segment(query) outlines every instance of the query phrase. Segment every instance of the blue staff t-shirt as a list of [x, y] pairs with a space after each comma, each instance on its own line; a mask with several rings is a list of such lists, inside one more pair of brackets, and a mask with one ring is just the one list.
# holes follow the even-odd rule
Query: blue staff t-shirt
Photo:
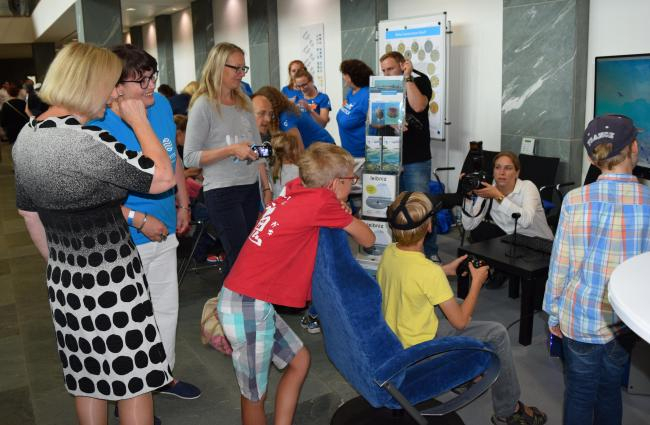
[[294, 89], [290, 89], [288, 85], [284, 86], [281, 90], [284, 95], [292, 101], [295, 101], [298, 97], [302, 95], [302, 94], [301, 90]]
[[[163, 222], [167, 228], [169, 234], [175, 233], [176, 225], [175, 190], [171, 189], [160, 194], [129, 193], [124, 205], [133, 210], [153, 216]], [[169, 155], [174, 171], [177, 157], [175, 140], [176, 129], [170, 104], [164, 96], [155, 91], [154, 96], [155, 100], [153, 105], [147, 108], [147, 115], [152, 128]], [[139, 152], [143, 151], [132, 129], [117, 115], [111, 109], [107, 108], [103, 119], [90, 121], [87, 125], [94, 125], [106, 130], [129, 149]], [[134, 227], [130, 227], [131, 236], [135, 244], [139, 245], [151, 242], [143, 233], [137, 231]]]
[[365, 157], [365, 134], [366, 120], [369, 103], [369, 87], [362, 87], [354, 94], [351, 89], [346, 95], [343, 106], [338, 112], [336, 117], [338, 125], [342, 146], [354, 157]]
[[310, 99], [305, 98], [303, 94], [301, 93], [297, 100], [296, 98], [296, 104], [300, 99], [305, 100], [309, 104], [311, 109], [319, 115], [321, 109], [326, 109], [331, 110], [331, 103], [329, 97], [324, 93], [319, 92], [314, 98]]
[[289, 111], [282, 111], [279, 116], [280, 130], [285, 132], [293, 128], [297, 128], [299, 130], [305, 149], [312, 143], [318, 141], [330, 143], [334, 143], [333, 137], [311, 117], [310, 113], [306, 111], [301, 111], [299, 116]]

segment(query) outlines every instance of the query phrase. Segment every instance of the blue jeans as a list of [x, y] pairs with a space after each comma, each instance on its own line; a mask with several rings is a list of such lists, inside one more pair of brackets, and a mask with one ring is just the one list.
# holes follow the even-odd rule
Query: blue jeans
[[258, 183], [247, 185], [234, 186], [209, 190], [204, 193], [205, 200], [210, 217], [210, 221], [217, 230], [221, 243], [226, 255], [227, 265], [226, 273], [231, 269], [249, 234], [252, 230], [257, 220], [259, 209], [260, 199]]
[[563, 350], [565, 374], [564, 425], [616, 425], [622, 423], [622, 406], [621, 385], [626, 365], [629, 360], [629, 351], [625, 348], [615, 339], [606, 344], [592, 344], [575, 341], [565, 336], [563, 340]]
[[[400, 176], [399, 187], [400, 192], [404, 191], [429, 193], [429, 182], [431, 178], [431, 160], [413, 163], [403, 165], [403, 171]], [[425, 237], [424, 246], [424, 253], [428, 257], [438, 253], [438, 247], [436, 241], [436, 230], [434, 225], [431, 232]]]

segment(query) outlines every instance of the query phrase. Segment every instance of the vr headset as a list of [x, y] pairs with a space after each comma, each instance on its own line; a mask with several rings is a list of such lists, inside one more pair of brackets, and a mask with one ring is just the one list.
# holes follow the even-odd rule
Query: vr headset
[[[409, 199], [413, 192], [405, 192], [398, 206], [392, 210], [392, 214], [387, 216], [389, 224], [393, 229], [402, 230], [409, 230], [417, 228], [431, 218], [434, 220], [437, 213], [444, 209], [448, 209], [460, 204], [460, 197], [456, 194], [436, 194], [424, 193], [429, 199], [432, 205], [432, 209], [419, 221], [414, 221], [410, 215], [406, 206]], [[397, 218], [401, 212], [404, 216], [406, 223], [398, 223]]]

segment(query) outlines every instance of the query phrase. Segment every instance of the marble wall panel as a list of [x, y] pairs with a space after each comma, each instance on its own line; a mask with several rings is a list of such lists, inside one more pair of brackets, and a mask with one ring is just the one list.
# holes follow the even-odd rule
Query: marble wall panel
[[562, 181], [571, 180], [578, 181], [582, 162], [579, 139], [584, 125], [589, 1], [584, 0], [531, 1], [517, 0], [504, 0], [503, 29], [502, 143], [502, 148], [519, 152], [522, 137], [534, 137], [538, 144], [537, 151], [538, 155], [558, 157], [562, 160], [558, 177]]
[[277, 5], [277, 0], [249, 0], [247, 4], [248, 20], [248, 29], [250, 50], [251, 84], [254, 90], [266, 85], [280, 86], [279, 75], [279, 58], [277, 54], [270, 54], [278, 51]]
[[143, 31], [142, 26], [134, 26], [129, 29], [129, 30], [131, 38], [131, 44], [144, 50]]
[[121, 6], [120, 0], [76, 0], [75, 9], [78, 38], [80, 42], [91, 43], [100, 46], [108, 47], [116, 45], [122, 44], [122, 29]]
[[55, 56], [55, 43], [34, 43], [32, 46], [32, 57], [34, 61], [34, 65], [36, 73], [35, 74], [37, 81], [42, 82], [46, 74], [48, 68]]
[[198, 80], [210, 49], [214, 46], [214, 27], [212, 5], [212, 0], [194, 0], [191, 4], [195, 61], [196, 76]]
[[159, 80], [159, 84], [167, 84], [176, 89], [175, 86], [174, 60], [171, 17], [170, 15], [160, 15], [155, 17], [156, 36], [157, 44]]

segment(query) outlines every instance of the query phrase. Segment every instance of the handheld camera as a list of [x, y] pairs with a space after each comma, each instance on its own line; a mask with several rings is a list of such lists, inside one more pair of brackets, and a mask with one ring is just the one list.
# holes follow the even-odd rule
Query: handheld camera
[[483, 188], [482, 182], [487, 182], [487, 173], [482, 169], [483, 163], [483, 158], [482, 141], [470, 141], [470, 149], [468, 155], [470, 161], [471, 171], [462, 176], [460, 182], [460, 186], [463, 194], [467, 194], [475, 190]]
[[264, 142], [260, 145], [255, 145], [255, 144], [251, 146], [251, 149], [257, 153], [259, 158], [268, 158], [272, 156], [273, 154], [273, 150], [270, 142]]

